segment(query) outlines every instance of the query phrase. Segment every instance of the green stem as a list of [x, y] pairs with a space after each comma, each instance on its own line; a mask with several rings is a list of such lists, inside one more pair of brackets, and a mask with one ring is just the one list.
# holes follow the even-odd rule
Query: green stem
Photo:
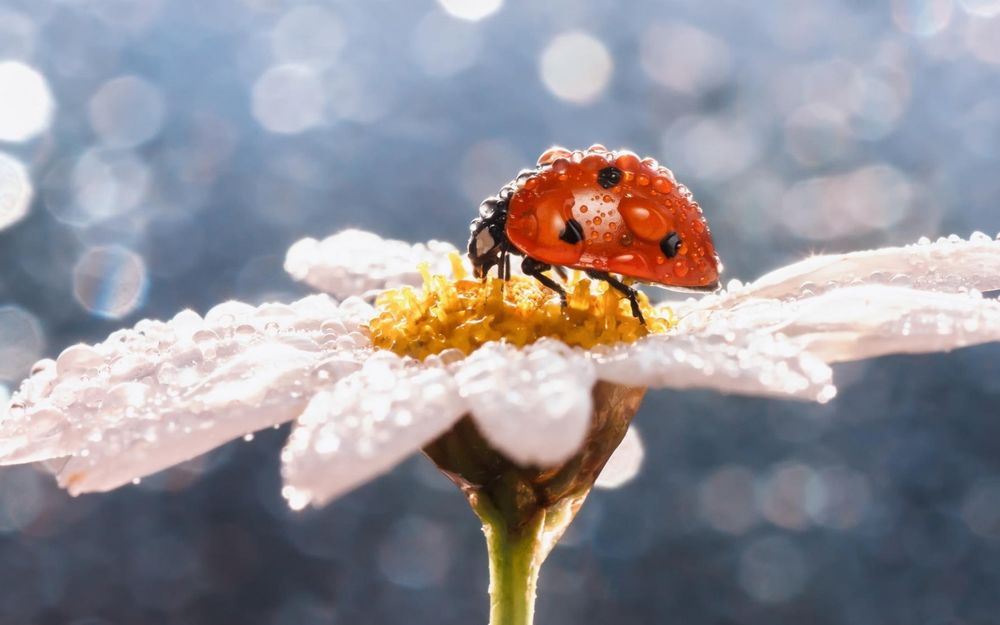
[[608, 459], [623, 437], [646, 389], [599, 382], [593, 388], [594, 411], [586, 439], [578, 452], [562, 463], [551, 467], [524, 466], [514, 462], [497, 450], [483, 437], [471, 416], [466, 416], [453, 427], [425, 447], [424, 451], [440, 470], [459, 487], [482, 522], [487, 541], [490, 567], [490, 625], [532, 625], [537, 582], [541, 565], [573, 519]]
[[518, 527], [512, 527], [489, 505], [480, 505], [476, 507], [482, 521], [488, 549], [490, 577], [490, 625], [531, 625], [533, 620], [537, 581], [540, 569], [547, 553], [545, 542], [545, 513], [541, 511], [527, 523]]

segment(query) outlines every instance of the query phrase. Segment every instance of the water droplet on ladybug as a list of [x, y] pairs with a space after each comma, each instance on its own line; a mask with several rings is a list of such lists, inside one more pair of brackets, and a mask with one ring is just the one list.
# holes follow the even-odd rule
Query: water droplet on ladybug
[[635, 172], [640, 166], [640, 160], [634, 153], [626, 153], [619, 155], [615, 162], [616, 166], [626, 172]]

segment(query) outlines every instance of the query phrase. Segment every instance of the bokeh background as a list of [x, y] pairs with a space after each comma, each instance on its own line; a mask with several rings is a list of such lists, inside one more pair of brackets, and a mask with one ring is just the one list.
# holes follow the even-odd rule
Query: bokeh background
[[[353, 226], [408, 240], [440, 238], [462, 245], [479, 202], [551, 144], [626, 146], [668, 164], [704, 205], [729, 277], [746, 280], [811, 252], [858, 249], [944, 235], [1000, 231], [1000, 0], [799, 1], [505, 0], [0, 0], [0, 400], [7, 396], [37, 359], [147, 317], [167, 318], [186, 306], [202, 312], [221, 300], [290, 300], [305, 292], [281, 271], [284, 250], [295, 240]], [[637, 420], [647, 451], [641, 473], [617, 489], [596, 491], [542, 573], [539, 624], [601, 623], [940, 625], [1000, 623], [1000, 348], [988, 346], [944, 355], [887, 358], [836, 368], [841, 396], [824, 406], [686, 392], [652, 392]], [[0, 470], [0, 623], [13, 625], [486, 623], [486, 574], [482, 536], [462, 497], [420, 457], [324, 509], [292, 514], [279, 496], [278, 451], [287, 431], [267, 432], [116, 492], [71, 499], [37, 466]]]

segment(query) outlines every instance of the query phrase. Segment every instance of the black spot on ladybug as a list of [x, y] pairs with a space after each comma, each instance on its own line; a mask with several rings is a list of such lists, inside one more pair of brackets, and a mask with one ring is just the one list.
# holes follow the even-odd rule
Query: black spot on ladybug
[[676, 256], [682, 243], [681, 239], [676, 232], [672, 231], [661, 240], [660, 245], [661, 250], [667, 258], [672, 258]]
[[583, 229], [580, 223], [574, 219], [570, 218], [566, 223], [566, 226], [559, 235], [559, 239], [569, 244], [574, 245], [583, 239]]
[[606, 189], [616, 186], [621, 181], [623, 173], [618, 167], [610, 166], [602, 169], [598, 172], [597, 181], [600, 186]]

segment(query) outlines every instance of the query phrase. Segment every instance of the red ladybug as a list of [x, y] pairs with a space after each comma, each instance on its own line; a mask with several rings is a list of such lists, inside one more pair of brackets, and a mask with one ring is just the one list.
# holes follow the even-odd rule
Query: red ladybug
[[649, 158], [642, 160], [630, 151], [610, 151], [597, 144], [582, 152], [555, 147], [542, 154], [535, 169], [521, 171], [518, 177], [480, 205], [480, 216], [472, 222], [468, 253], [477, 277], [483, 278], [494, 265], [502, 279], [510, 278], [510, 254], [523, 255], [522, 270], [558, 293], [565, 305], [566, 293], [562, 286], [543, 272], [553, 268], [565, 278], [564, 266], [585, 271], [590, 277], [604, 280], [629, 298], [634, 316], [644, 323], [635, 290], [609, 274], [616, 274], [681, 290], [716, 291], [721, 268], [703, 212], [686, 187], [677, 183], [671, 171]]

